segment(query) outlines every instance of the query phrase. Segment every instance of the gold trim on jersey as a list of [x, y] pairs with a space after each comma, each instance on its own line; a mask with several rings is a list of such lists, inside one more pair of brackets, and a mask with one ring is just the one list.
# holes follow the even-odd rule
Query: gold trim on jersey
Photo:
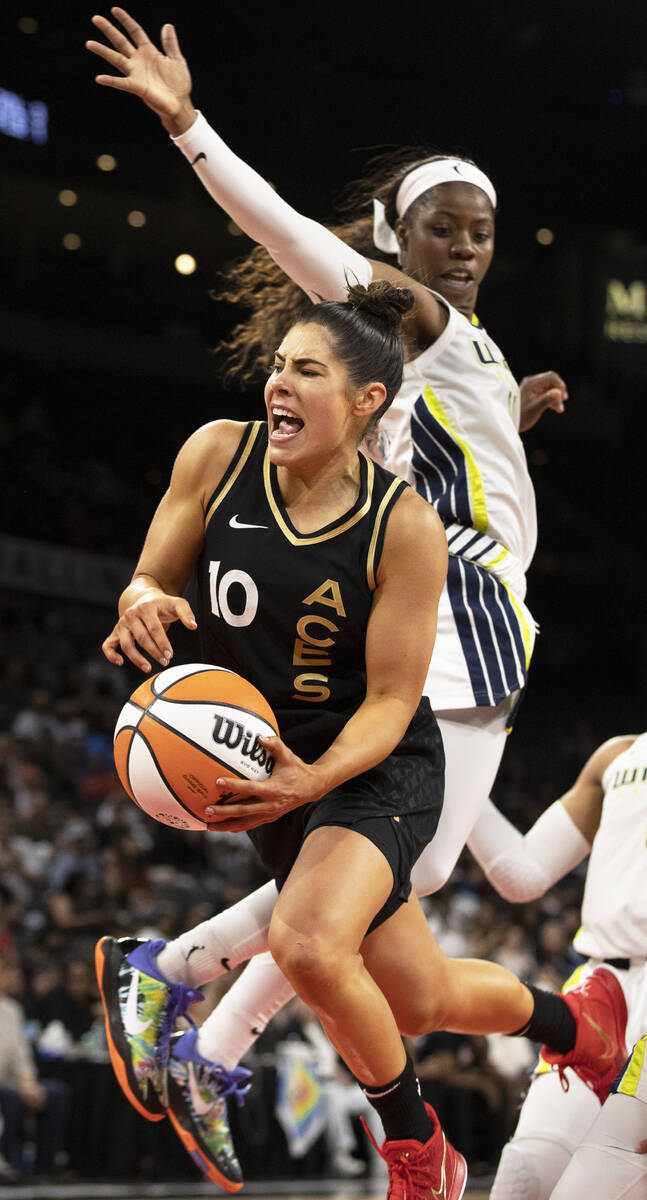
[[221, 489], [217, 491], [205, 516], [205, 530], [208, 525], [216, 509], [224, 499], [238, 478], [246, 463], [264, 423], [257, 420], [247, 434], [247, 442], [233, 471], [229, 476]]
[[478, 532], [485, 533], [488, 527], [488, 518], [483, 484], [481, 475], [471, 450], [451, 419], [444, 410], [441, 402], [428, 383], [423, 390], [423, 398], [434, 419], [443, 427], [461, 451], [464, 459], [468, 477], [473, 519], [473, 528]]
[[505, 589], [512, 607], [517, 617], [521, 631], [525, 654], [525, 666], [527, 671], [531, 661], [533, 646], [532, 636], [528, 622], [514, 592], [508, 583], [499, 576], [498, 579]]
[[375, 519], [374, 527], [369, 546], [367, 561], [367, 580], [370, 591], [374, 591], [376, 587], [375, 570], [375, 554], [378, 537], [385, 510], [393, 495], [394, 491], [398, 489], [402, 483], [402, 480], [395, 478], [385, 494], [379, 506]]
[[617, 1089], [618, 1093], [635, 1096], [639, 1086], [641, 1076], [645, 1062], [645, 1052], [647, 1041], [647, 1035], [644, 1035], [635, 1045], [627, 1065], [623, 1072], [620, 1082]]
[[271, 465], [268, 452], [265, 454], [263, 471], [265, 488], [267, 499], [275, 519], [281, 531], [290, 543], [295, 546], [307, 546], [317, 544], [331, 539], [347, 531], [366, 515], [371, 506], [374, 477], [374, 465], [372, 460], [362, 455], [366, 464], [366, 498], [361, 507], [342, 523], [323, 533], [301, 535], [290, 529], [283, 516], [274, 496], [271, 475]]

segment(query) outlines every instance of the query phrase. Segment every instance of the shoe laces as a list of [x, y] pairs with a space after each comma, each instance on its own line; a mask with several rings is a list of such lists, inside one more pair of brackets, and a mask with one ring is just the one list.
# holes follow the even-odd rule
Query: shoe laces
[[157, 1049], [161, 1067], [165, 1070], [168, 1064], [170, 1053], [170, 1039], [178, 1019], [184, 1016], [194, 1028], [196, 1024], [187, 1013], [190, 1006], [204, 999], [203, 995], [199, 990], [191, 988], [182, 983], [177, 983], [170, 986], [167, 1002], [157, 1038]]
[[201, 1084], [215, 1088], [216, 1094], [214, 1101], [214, 1107], [221, 1098], [232, 1097], [240, 1109], [244, 1104], [244, 1099], [251, 1087], [251, 1083], [245, 1083], [251, 1078], [252, 1072], [246, 1068], [238, 1067], [229, 1070], [218, 1064], [214, 1064], [202, 1066], [201, 1071], [202, 1075]]
[[390, 1155], [388, 1151], [384, 1156], [389, 1170], [389, 1184], [387, 1192], [387, 1200], [411, 1200], [415, 1196], [421, 1196], [429, 1192], [429, 1175], [428, 1164], [421, 1155], [411, 1155], [408, 1151]]
[[389, 1182], [386, 1200], [411, 1200], [416, 1194], [421, 1195], [429, 1189], [428, 1166], [428, 1156], [421, 1153], [414, 1153], [381, 1148], [375, 1140], [364, 1118], [360, 1117], [361, 1122], [370, 1141], [382, 1159], [386, 1162], [389, 1173]]

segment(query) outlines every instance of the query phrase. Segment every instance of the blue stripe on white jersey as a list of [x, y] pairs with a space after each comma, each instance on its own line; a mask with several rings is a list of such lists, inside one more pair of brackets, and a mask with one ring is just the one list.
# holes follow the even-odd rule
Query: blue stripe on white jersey
[[447, 588], [476, 703], [480, 705], [496, 705], [512, 692], [523, 688], [527, 680], [526, 657], [522, 634], [505, 586], [495, 575], [474, 562], [460, 558], [450, 552], [448, 565]]
[[469, 479], [463, 452], [449, 432], [431, 413], [422, 394], [415, 402], [411, 419], [412, 461], [416, 490], [430, 503], [434, 506], [445, 523], [457, 522], [470, 527], [474, 523], [470, 496]]

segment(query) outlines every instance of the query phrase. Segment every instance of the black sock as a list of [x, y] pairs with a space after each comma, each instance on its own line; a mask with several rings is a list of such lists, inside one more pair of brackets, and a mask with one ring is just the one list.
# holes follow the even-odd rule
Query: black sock
[[367, 1098], [377, 1112], [383, 1124], [386, 1139], [390, 1141], [394, 1140], [413, 1139], [424, 1143], [429, 1140], [433, 1132], [433, 1125], [422, 1099], [412, 1061], [408, 1055], [404, 1071], [396, 1079], [382, 1085], [367, 1085], [358, 1081]]
[[525, 1035], [532, 1040], [544, 1043], [552, 1050], [564, 1055], [574, 1048], [576, 1037], [576, 1025], [575, 1020], [562, 996], [527, 985], [533, 996], [534, 1006], [532, 1015], [528, 1023], [511, 1036]]

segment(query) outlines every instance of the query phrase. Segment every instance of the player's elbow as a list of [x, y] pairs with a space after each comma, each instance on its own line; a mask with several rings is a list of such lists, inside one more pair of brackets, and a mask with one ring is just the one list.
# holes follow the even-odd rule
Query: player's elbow
[[510, 903], [526, 903], [540, 898], [545, 894], [548, 884], [545, 875], [533, 866], [500, 863], [486, 870], [486, 876], [491, 885], [503, 899]]

